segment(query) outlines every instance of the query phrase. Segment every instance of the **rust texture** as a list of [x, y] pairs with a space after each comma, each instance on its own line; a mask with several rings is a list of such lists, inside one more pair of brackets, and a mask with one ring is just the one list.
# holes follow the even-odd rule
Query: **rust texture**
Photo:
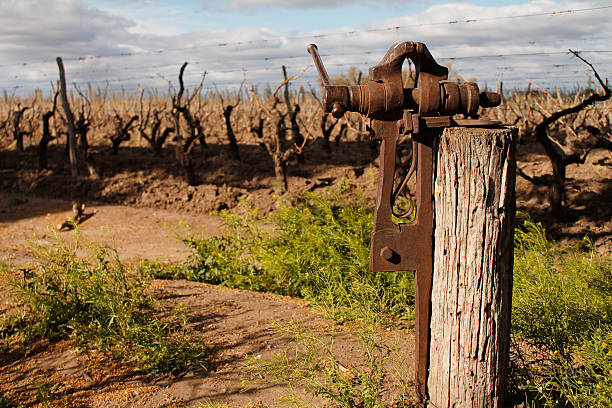
[[[501, 103], [501, 96], [493, 92], [480, 92], [477, 84], [472, 82], [458, 83], [448, 81], [448, 69], [438, 64], [422, 42], [402, 42], [392, 46], [380, 62], [369, 70], [369, 80], [366, 84], [353, 86], [332, 86], [315, 44], [308, 46], [324, 88], [323, 103], [325, 111], [339, 119], [346, 112], [357, 112], [370, 119], [370, 126], [376, 139], [381, 140], [380, 169], [372, 235], [370, 269], [375, 272], [415, 270], [416, 391], [421, 404], [426, 405], [428, 398], [426, 386], [428, 369], [433, 261], [433, 145], [443, 128], [453, 126], [495, 126], [498, 122], [478, 118], [479, 107], [494, 107]], [[396, 147], [399, 135], [412, 135], [413, 157], [411, 168], [401, 182], [395, 187]], [[413, 205], [403, 212], [396, 209], [396, 201], [403, 193], [408, 180], [416, 171], [416, 196]], [[403, 88], [402, 65], [409, 58], [416, 68], [415, 88]], [[393, 216], [407, 222], [394, 223]]]

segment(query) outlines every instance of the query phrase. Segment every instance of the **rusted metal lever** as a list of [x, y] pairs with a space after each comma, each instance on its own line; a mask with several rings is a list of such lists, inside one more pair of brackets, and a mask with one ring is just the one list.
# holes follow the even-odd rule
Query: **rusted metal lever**
[[[427, 377], [429, 354], [429, 328], [431, 308], [430, 304], [433, 268], [433, 142], [443, 128], [451, 126], [492, 126], [500, 122], [477, 118], [479, 107], [492, 107], [501, 104], [501, 96], [492, 92], [480, 92], [476, 83], [457, 83], [448, 81], [448, 69], [436, 62], [424, 44], [417, 42], [404, 42], [392, 46], [380, 62], [369, 70], [370, 79], [365, 85], [347, 86], [331, 85], [316, 46], [312, 43], [308, 48], [320, 75], [324, 87], [323, 103], [325, 111], [338, 118], [348, 111], [360, 113], [369, 118], [376, 139], [381, 139], [380, 168], [371, 244], [371, 270], [375, 272], [415, 270], [416, 390], [422, 404], [427, 401]], [[412, 134], [413, 146], [413, 161], [406, 177], [394, 189], [395, 175], [396, 145], [400, 134]], [[396, 201], [404, 192], [408, 179], [416, 171], [416, 201], [408, 210], [400, 213], [396, 210]], [[416, 87], [405, 89], [402, 82], [402, 66], [407, 57], [412, 61], [416, 69]], [[407, 222], [399, 223], [394, 222], [394, 216]], [[454, 118], [458, 114], [463, 114], [465, 118]]]

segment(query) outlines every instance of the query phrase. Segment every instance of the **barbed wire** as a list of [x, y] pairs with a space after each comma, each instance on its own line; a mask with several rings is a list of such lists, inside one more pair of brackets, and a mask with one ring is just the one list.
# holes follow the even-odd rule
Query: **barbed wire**
[[[571, 55], [570, 51], [555, 51], [551, 52], [516, 53], [498, 54], [488, 54], [465, 56], [456, 56], [441, 58], [440, 61], [456, 61], [474, 59], [496, 59], [514, 57], [546, 57], [558, 55]], [[107, 82], [111, 83], [133, 81], [148, 79], [161, 79], [161, 75], [157, 73], [153, 74], [146, 74], [137, 76], [87, 80], [74, 80], [70, 83], [82, 84], [93, 83], [102, 83]], [[265, 72], [276, 71], [280, 68], [277, 66], [273, 67], [257, 67], [236, 69], [218, 70], [206, 70], [208, 75], [234, 73]], [[370, 65], [376, 64], [378, 60], [363, 60], [361, 61], [356, 61], [337, 63], [327, 63], [326, 66], [343, 67]], [[612, 50], [580, 50], [579, 53], [584, 54], [605, 54], [612, 53]], [[110, 73], [115, 70], [102, 70], [80, 71], [81, 74], [104, 73]], [[40, 73], [44, 79], [30, 81], [33, 82], [40, 82], [47, 81], [52, 74]], [[186, 73], [186, 77], [195, 76], [202, 76], [202, 71]], [[11, 76], [11, 83], [18, 79], [23, 79], [20, 75]], [[166, 67], [178, 66], [177, 64], [164, 64], [156, 67]], [[286, 66], [287, 69], [300, 69], [304, 66]], [[190, 65], [204, 65], [200, 62], [194, 62]], [[310, 62], [307, 67], [314, 67]], [[69, 71], [68, 75], [73, 75]], [[567, 64], [558, 64], [562, 66]]]
[[[519, 84], [526, 86], [526, 79], [537, 81], [540, 84], [551, 84], [555, 86], [566, 84], [576, 85], [588, 83], [588, 77], [584, 75], [584, 71], [577, 70], [568, 72], [564, 71], [545, 71], [526, 73], [523, 75], [503, 76], [478, 76], [478, 83], [483, 89], [487, 88], [487, 84], [494, 83], [501, 81], [508, 85]], [[202, 87], [202, 91], [212, 91], [216, 93], [221, 89], [229, 90], [230, 88], [239, 89], [243, 81], [231, 81], [227, 82], [216, 82], [212, 85]], [[317, 78], [305, 78], [291, 82], [292, 86], [318, 89], [320, 84]], [[258, 88], [262, 87], [273, 88], [278, 81], [249, 81], [250, 85]], [[167, 82], [160, 81], [158, 85], [147, 85], [145, 88], [149, 90], [167, 90], [168, 86]], [[114, 89], [114, 91], [130, 91], [139, 92], [138, 84], [132, 84], [130, 85], [123, 85], [118, 89]], [[4, 89], [35, 90], [41, 87], [33, 85], [18, 85], [11, 87], [4, 87]], [[107, 80], [97, 81], [72, 82], [72, 84], [81, 85], [91, 85], [99, 83], [111, 83]], [[198, 87], [199, 81], [195, 82], [185, 82], [185, 88]], [[564, 72], [568, 75], [558, 75]]]
[[[113, 68], [71, 71], [72, 75], [98, 73], [105, 73], [115, 71], [131, 71], [144, 69], [172, 67], [178, 65], [175, 63], [166, 63], [157, 65], [145, 64], [141, 64], [125, 66], [113, 66]], [[311, 59], [310, 55], [305, 53], [298, 55], [261, 57], [241, 59], [241, 62], [248, 61], [279, 61], [301, 59]], [[599, 36], [595, 37], [589, 37], [577, 39], [560, 39], [539, 41], [526, 41], [530, 45], [545, 43], [568, 43], [578, 41], [590, 41], [598, 39], [612, 38], [612, 36]], [[350, 52], [327, 54], [319, 54], [323, 57], [352, 56], [378, 55], [382, 52], [379, 50], [361, 50], [357, 52]], [[207, 61], [207, 64], [222, 63], [227, 63], [227, 60], [217, 60], [213, 61]], [[201, 65], [205, 63], [193, 60], [189, 65]], [[461, 46], [457, 47], [453, 47], [455, 50], [465, 48], [473, 48], [470, 46]], [[461, 59], [463, 57], [449, 57], [455, 60]], [[516, 45], [516, 40], [508, 44]], [[8, 66], [0, 64], [0, 68]], [[43, 76], [49, 76], [46, 74], [40, 74]], [[478, 57], [467, 57], [470, 58], [480, 58]]]
[[[224, 42], [216, 42], [197, 46], [169, 48], [136, 52], [124, 52], [115, 54], [99, 55], [91, 55], [71, 57], [64, 58], [64, 62], [77, 61], [100, 60], [108, 58], [116, 58], [129, 57], [143, 55], [157, 55], [175, 51], [185, 51], [210, 48], [215, 47], [222, 47], [259, 44], [267, 43], [277, 41], [286, 41], [302, 39], [318, 39], [343, 35], [352, 35], [364, 33], [395, 31], [403, 30], [409, 28], [444, 25], [469, 24], [502, 20], [526, 18], [546, 16], [559, 16], [576, 13], [595, 11], [612, 8], [612, 4], [603, 6], [575, 9], [570, 9], [547, 12], [525, 14], [505, 16], [478, 18], [469, 18], [458, 20], [400, 25], [380, 28], [362, 29], [315, 34], [315, 33], [305, 35], [293, 36], [283, 36], [264, 39], [257, 39], [244, 41]], [[55, 60], [41, 60], [37, 61], [24, 62], [0, 65], [0, 68], [55, 63]]]

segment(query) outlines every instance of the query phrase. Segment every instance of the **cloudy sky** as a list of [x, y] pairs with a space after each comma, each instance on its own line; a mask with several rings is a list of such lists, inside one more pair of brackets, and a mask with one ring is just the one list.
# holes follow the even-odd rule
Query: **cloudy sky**
[[[189, 85], [197, 84], [206, 70], [206, 86], [224, 88], [238, 87], [245, 72], [249, 83], [261, 86], [277, 84], [281, 77], [281, 66], [285, 64], [291, 75], [312, 64], [306, 48], [309, 43], [316, 43], [331, 76], [343, 73], [352, 65], [364, 71], [376, 64], [392, 44], [407, 40], [424, 42], [439, 63], [450, 63], [454, 71], [493, 88], [500, 77], [506, 89], [526, 86], [528, 79], [543, 87], [588, 85], [583, 64], [567, 52], [569, 48], [582, 51], [604, 77], [612, 77], [612, 1], [499, 0], [478, 0], [455, 2], [432, 0], [219, 0], [0, 0], [0, 88], [17, 88], [20, 93], [39, 87], [48, 90], [50, 81], [57, 79], [56, 55], [64, 57], [69, 83], [84, 84], [134, 91], [138, 83], [147, 88], [167, 89], [166, 78], [175, 81], [182, 61], [190, 62], [184, 78]], [[311, 66], [296, 83], [316, 86], [316, 72]]]

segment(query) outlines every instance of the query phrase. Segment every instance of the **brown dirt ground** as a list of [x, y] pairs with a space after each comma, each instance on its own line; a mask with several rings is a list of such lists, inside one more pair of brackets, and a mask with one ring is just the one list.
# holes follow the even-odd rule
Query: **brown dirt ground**
[[[211, 236], [220, 232], [221, 222], [219, 217], [203, 214], [192, 214], [163, 209], [153, 209], [95, 203], [87, 205], [85, 214], [94, 214], [80, 225], [80, 229], [90, 240], [107, 243], [116, 248], [122, 261], [146, 259], [175, 262], [185, 260], [191, 251], [179, 241], [178, 236], [187, 233], [189, 229], [178, 224], [190, 225], [198, 232], [202, 231]], [[0, 192], [0, 261], [16, 264], [21, 264], [28, 260], [28, 240], [43, 243], [55, 233], [56, 227], [72, 215], [72, 205], [70, 201], [35, 197], [30, 197]], [[74, 236], [73, 232], [60, 233], [66, 237]]]
[[[231, 407], [254, 407], [275, 406], [291, 392], [286, 384], [270, 382], [249, 373], [242, 367], [243, 357], [249, 355], [265, 359], [287, 348], [289, 337], [271, 333], [272, 325], [296, 321], [303, 328], [324, 338], [331, 330], [331, 322], [321, 317], [299, 300], [280, 296], [226, 288], [185, 281], [155, 281], [152, 291], [169, 312], [181, 302], [190, 315], [190, 327], [195, 336], [202, 335], [210, 346], [209, 369], [197, 371], [181, 377], [149, 379], [133, 374], [128, 368], [104, 359], [96, 354], [85, 355], [78, 352], [70, 340], [51, 344], [41, 344], [27, 355], [19, 355], [15, 353], [0, 354], [0, 390], [15, 403], [30, 407], [44, 406], [37, 396], [41, 389], [48, 389], [56, 396], [52, 406], [71, 407], [180, 407], [219, 402]], [[398, 349], [389, 367], [396, 375], [406, 378], [412, 377], [410, 364], [404, 364], [411, 360], [414, 338], [411, 330], [396, 328], [381, 331], [382, 340]], [[335, 353], [341, 364], [349, 369], [357, 364], [361, 345], [353, 328], [339, 327], [334, 345]], [[297, 389], [298, 396], [319, 406], [325, 402], [307, 395]], [[389, 385], [385, 392], [391, 395], [399, 395], [400, 390]]]
[[[38, 173], [36, 147], [31, 147], [23, 153], [0, 149], [0, 191], [9, 195], [9, 203], [16, 203], [34, 197], [41, 197], [68, 200], [78, 197], [89, 204], [108, 204], [150, 209], [150, 213], [168, 209], [186, 218], [224, 209], [232, 209], [242, 203], [249, 207], [268, 211], [275, 207], [278, 199], [275, 193], [276, 182], [271, 161], [262, 147], [250, 141], [240, 144], [241, 162], [232, 158], [225, 144], [212, 141], [204, 151], [198, 146], [194, 153], [195, 173], [200, 182], [197, 186], [189, 186], [182, 178], [171, 147], [166, 148], [161, 157], [156, 157], [143, 147], [133, 146], [122, 147], [118, 155], [112, 156], [108, 147], [92, 147], [93, 157], [102, 177], [98, 180], [81, 179], [72, 183], [63, 149], [58, 144], [50, 147], [48, 170]], [[612, 249], [612, 153], [605, 150], [596, 150], [590, 153], [585, 164], [567, 166], [567, 215], [561, 221], [548, 216], [547, 188], [533, 185], [521, 178], [517, 177], [517, 208], [544, 224], [551, 238], [564, 242], [590, 237], [598, 251], [609, 253]], [[295, 197], [306, 191], [319, 191], [346, 178], [361, 185], [369, 202], [374, 202], [378, 152], [367, 143], [353, 140], [343, 141], [326, 153], [318, 139], [305, 148], [305, 164], [293, 164], [288, 168], [290, 196]], [[517, 146], [518, 165], [529, 175], [550, 174], [551, 166], [538, 143], [524, 143]], [[128, 216], [108, 227], [131, 222]], [[49, 212], [39, 208], [37, 215]], [[0, 213], [0, 220], [7, 217], [5, 208], [5, 214]]]
[[[238, 202], [267, 211], [276, 205], [273, 168], [258, 145], [241, 145], [242, 163], [230, 159], [224, 145], [210, 145], [209, 150], [199, 152], [196, 170], [202, 184], [190, 187], [180, 179], [169, 149], [162, 158], [156, 158], [143, 148], [124, 147], [118, 156], [111, 156], [105, 148], [96, 149], [96, 164], [103, 170], [103, 178], [97, 181], [81, 180], [71, 185], [61, 149], [53, 149], [50, 159], [51, 169], [39, 174], [34, 171], [37, 153], [33, 149], [22, 154], [0, 150], [0, 261], [20, 265], [28, 261], [26, 238], [44, 242], [51, 233], [45, 229], [63, 222], [71, 213], [71, 199], [74, 193], [86, 199], [88, 212], [97, 211], [80, 228], [89, 238], [114, 244], [124, 262], [145, 258], [178, 261], [185, 259], [190, 253], [175, 237], [183, 231], [179, 221], [190, 224], [197, 230], [204, 224], [204, 234], [213, 235], [221, 232], [221, 222], [209, 212], [237, 206]], [[268, 330], [273, 322], [294, 320], [318, 333], [324, 333], [331, 324], [298, 300], [183, 281], [155, 282], [155, 293], [169, 309], [183, 302], [191, 318], [194, 332], [204, 334], [212, 348], [214, 365], [208, 371], [197, 372], [180, 378], [152, 380], [135, 376], [127, 370], [95, 355], [85, 356], [76, 352], [69, 341], [40, 345], [26, 355], [11, 353], [0, 354], [0, 391], [26, 406], [38, 406], [36, 392], [46, 388], [65, 398], [55, 401], [58, 406], [106, 407], [157, 406], [197, 406], [199, 402], [220, 401], [231, 407], [274, 405], [289, 391], [286, 385], [257, 385], [246, 392], [240, 392], [241, 381], [249, 376], [239, 365], [244, 353], [266, 356], [283, 348], [287, 339], [273, 337]], [[545, 225], [553, 238], [566, 242], [589, 235], [599, 252], [610, 253], [612, 245], [612, 156], [607, 151], [595, 151], [589, 156], [586, 165], [568, 167], [568, 201], [570, 210], [565, 221], [553, 220], [546, 215], [545, 189], [533, 186], [521, 178], [517, 179], [517, 207]], [[366, 198], [373, 202], [376, 174], [376, 154], [364, 143], [346, 142], [326, 153], [317, 145], [306, 151], [306, 164], [290, 168], [290, 189], [293, 197], [304, 191], [319, 191], [348, 177], [363, 188]], [[400, 355], [394, 358], [403, 378], [410, 378], [412, 333], [400, 328], [392, 328], [383, 334], [399, 345]], [[518, 165], [528, 174], [540, 175], [551, 169], [538, 145], [518, 145]], [[336, 344], [340, 361], [347, 366], [354, 364], [358, 341], [354, 330], [344, 327]]]

